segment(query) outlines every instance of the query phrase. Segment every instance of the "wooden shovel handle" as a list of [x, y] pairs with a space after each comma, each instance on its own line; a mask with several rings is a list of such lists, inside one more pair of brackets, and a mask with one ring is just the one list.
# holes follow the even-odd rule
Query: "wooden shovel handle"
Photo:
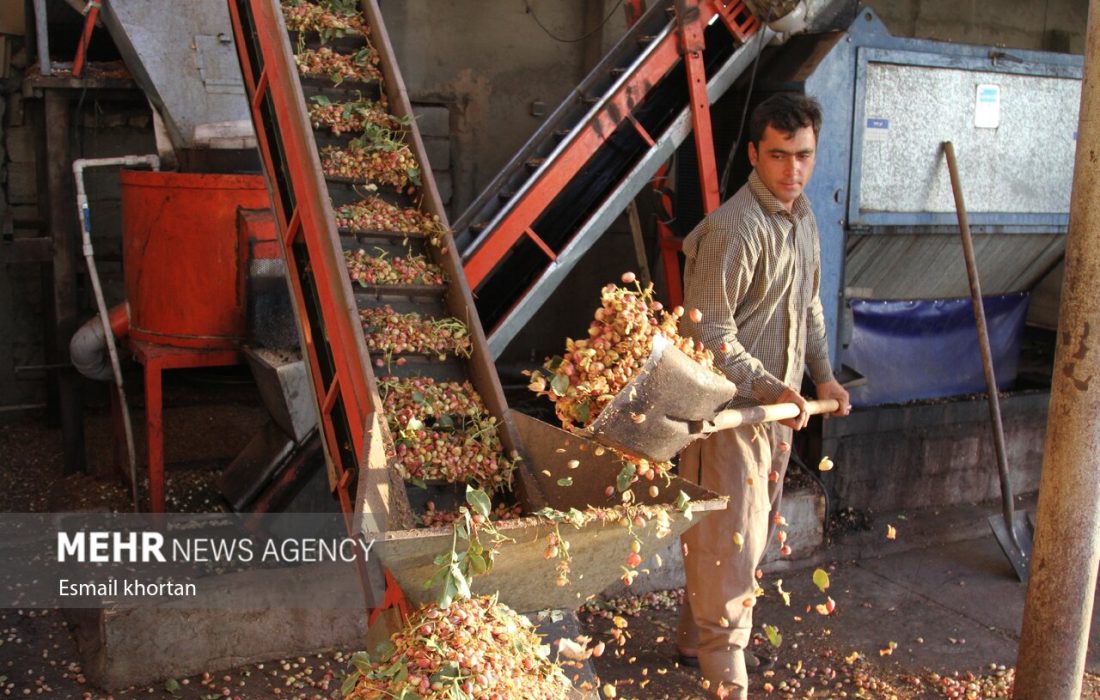
[[[783, 403], [781, 404], [767, 405], [725, 410], [717, 414], [713, 420], [704, 426], [703, 431], [708, 433], [741, 426], [782, 420], [799, 416], [799, 407], [793, 403]], [[839, 410], [839, 402], [834, 399], [807, 401], [806, 406], [807, 412], [811, 415], [830, 413]]]

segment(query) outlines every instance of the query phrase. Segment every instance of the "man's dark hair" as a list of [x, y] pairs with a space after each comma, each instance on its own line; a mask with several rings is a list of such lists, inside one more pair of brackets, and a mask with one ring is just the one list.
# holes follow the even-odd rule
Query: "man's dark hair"
[[812, 127], [816, 139], [818, 137], [822, 121], [822, 109], [817, 100], [806, 95], [787, 93], [778, 93], [761, 102], [754, 110], [750, 118], [749, 129], [750, 142], [758, 147], [768, 126], [787, 135], [805, 127]]

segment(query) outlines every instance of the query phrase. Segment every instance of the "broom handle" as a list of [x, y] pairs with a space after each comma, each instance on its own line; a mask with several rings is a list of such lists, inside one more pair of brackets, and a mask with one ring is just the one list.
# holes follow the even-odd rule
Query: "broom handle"
[[[725, 410], [717, 414], [714, 420], [703, 425], [703, 432], [712, 432], [741, 426], [782, 420], [799, 416], [800, 410], [795, 403], [783, 403], [781, 404], [767, 405]], [[806, 410], [809, 415], [832, 413], [839, 410], [839, 402], [834, 399], [807, 401]]]

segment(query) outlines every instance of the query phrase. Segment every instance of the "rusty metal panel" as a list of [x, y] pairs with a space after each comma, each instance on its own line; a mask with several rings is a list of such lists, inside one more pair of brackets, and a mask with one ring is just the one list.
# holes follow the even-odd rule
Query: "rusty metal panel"
[[[969, 291], [961, 244], [957, 234], [912, 233], [887, 235], [849, 235], [844, 284], [851, 295], [880, 299], [928, 299], [966, 297]], [[988, 234], [974, 236], [974, 246], [984, 294], [994, 295], [1031, 290], [1058, 262], [1064, 253], [1065, 237], [1059, 234]]]

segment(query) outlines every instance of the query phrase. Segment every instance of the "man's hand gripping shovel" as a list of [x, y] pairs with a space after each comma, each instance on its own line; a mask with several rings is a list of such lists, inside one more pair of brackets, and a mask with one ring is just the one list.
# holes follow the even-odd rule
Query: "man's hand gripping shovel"
[[[695, 440], [717, 431], [744, 425], [784, 420], [798, 416], [802, 410], [795, 403], [788, 403], [733, 409], [724, 409], [736, 392], [736, 386], [723, 377], [701, 366], [658, 335], [654, 340], [652, 351], [636, 377], [613, 398], [589, 428], [595, 440], [622, 451], [659, 462], [668, 461]], [[840, 403], [834, 399], [806, 402], [805, 411], [811, 415], [836, 412]]]

